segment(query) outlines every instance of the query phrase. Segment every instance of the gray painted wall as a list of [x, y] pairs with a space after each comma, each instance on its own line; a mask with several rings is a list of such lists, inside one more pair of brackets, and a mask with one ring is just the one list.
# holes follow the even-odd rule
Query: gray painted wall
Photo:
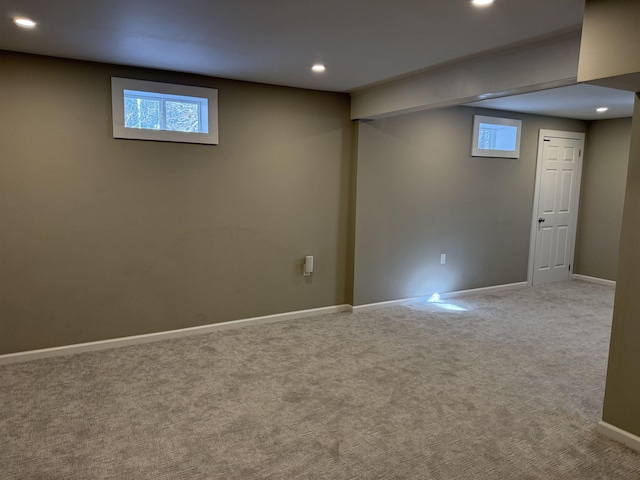
[[640, 16], [640, 3], [636, 0], [586, 0], [582, 31], [578, 69], [578, 81], [592, 83], [604, 86], [636, 92], [640, 90], [640, 57], [638, 53], [637, 46], [640, 41], [640, 31], [638, 27], [638, 20]]
[[640, 187], [640, 94], [636, 94], [632, 128], [625, 198], [624, 202], [616, 292], [603, 412], [604, 421], [635, 435], [640, 436], [640, 355], [639, 341], [640, 337], [640, 302], [638, 274], [640, 270]]
[[[636, 92], [630, 144], [625, 197], [623, 210], [616, 289], [603, 412], [603, 420], [636, 436], [640, 435], [640, 344], [640, 302], [638, 272], [640, 268], [640, 160], [640, 98]], [[637, 27], [637, 19], [640, 12], [640, 3], [633, 0], [587, 0], [585, 7], [585, 16], [579, 69], [581, 80], [592, 78], [600, 84], [640, 91], [640, 58], [637, 54], [637, 46], [640, 39], [640, 32]]]
[[[538, 132], [540, 128], [586, 132], [586, 122], [549, 117], [459, 107], [442, 110], [416, 113], [397, 117], [359, 123], [354, 305], [359, 305], [422, 295], [526, 281], [537, 150]], [[520, 159], [476, 158], [470, 156], [472, 124], [474, 113], [523, 119]], [[440, 253], [447, 253], [447, 264], [440, 265]]]
[[576, 247], [575, 273], [616, 281], [617, 273], [618, 254], [629, 152], [631, 129], [631, 118], [623, 118], [590, 122], [586, 142], [582, 178], [578, 231]]
[[[255, 316], [347, 303], [350, 257], [348, 241], [352, 148], [348, 95], [278, 87], [179, 74], [0, 52], [0, 126], [2, 151], [0, 159], [0, 354], [5, 353], [181, 328]], [[110, 76], [208, 86], [219, 89], [220, 146], [212, 146], [112, 139]], [[303, 255], [315, 255], [315, 274], [308, 280], [301, 275]]]
[[[347, 303], [362, 304], [420, 295], [522, 281], [526, 276], [538, 128], [585, 131], [585, 122], [460, 107], [356, 124], [348, 121], [348, 96], [178, 74], [1, 52], [0, 94], [3, 107], [0, 175], [0, 354], [19, 351], [186, 327], [274, 313]], [[109, 84], [111, 75], [216, 87], [220, 95], [220, 146], [207, 146], [112, 139]], [[519, 160], [472, 158], [469, 154], [473, 113], [523, 118], [522, 156]], [[600, 155], [587, 155], [583, 199], [596, 199], [613, 186], [602, 184]], [[608, 152], [608, 124], [612, 135], [620, 135], [614, 121], [595, 124], [588, 148]], [[316, 271], [310, 280], [300, 276], [302, 256], [316, 255]], [[585, 266], [594, 236], [583, 233], [577, 246]], [[598, 210], [586, 209], [580, 226], [594, 225]], [[446, 266], [439, 265], [440, 253], [448, 254]], [[609, 253], [605, 268], [610, 268], [616, 254]]]

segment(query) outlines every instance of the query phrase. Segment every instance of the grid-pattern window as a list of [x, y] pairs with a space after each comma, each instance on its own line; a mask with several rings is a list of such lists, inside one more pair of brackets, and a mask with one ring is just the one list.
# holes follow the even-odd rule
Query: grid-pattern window
[[208, 102], [206, 98], [192, 97], [131, 90], [124, 90], [124, 124], [126, 128], [131, 128], [187, 132], [202, 133], [208, 133], [207, 117], [208, 107]]
[[209, 88], [112, 77], [112, 102], [114, 138], [210, 144], [218, 144], [217, 90]]

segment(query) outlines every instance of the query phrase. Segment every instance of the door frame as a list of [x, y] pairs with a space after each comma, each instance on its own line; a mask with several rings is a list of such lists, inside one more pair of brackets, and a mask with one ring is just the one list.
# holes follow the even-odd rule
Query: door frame
[[[538, 150], [536, 160], [536, 171], [534, 193], [534, 198], [531, 223], [529, 256], [527, 278], [528, 287], [533, 285], [534, 260], [535, 254], [536, 238], [538, 223], [538, 211], [540, 199], [541, 174], [544, 143], [544, 138], [558, 138], [579, 140], [581, 145], [579, 155], [579, 164], [576, 187], [571, 200], [574, 206], [572, 222], [574, 226], [570, 241], [570, 264], [573, 268], [574, 262], [575, 248], [577, 232], [578, 213], [581, 185], [581, 178], [583, 166], [585, 141], [586, 134], [581, 132], [574, 132], [545, 129], [539, 129]], [[569, 279], [573, 273], [572, 268], [569, 274]]]

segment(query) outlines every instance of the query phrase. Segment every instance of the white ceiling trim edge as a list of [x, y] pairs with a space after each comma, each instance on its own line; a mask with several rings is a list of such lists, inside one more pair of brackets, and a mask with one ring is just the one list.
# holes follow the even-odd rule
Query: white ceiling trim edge
[[453, 106], [490, 98], [495, 98], [576, 84], [580, 46], [580, 32], [573, 32], [567, 35], [480, 57], [463, 62], [434, 69], [378, 86], [352, 93], [351, 119], [372, 119], [398, 115], [423, 110]]

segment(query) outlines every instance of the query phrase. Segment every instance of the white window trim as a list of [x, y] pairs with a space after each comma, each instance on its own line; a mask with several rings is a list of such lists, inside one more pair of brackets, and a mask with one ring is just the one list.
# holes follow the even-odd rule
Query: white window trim
[[[218, 95], [216, 89], [173, 84], [112, 77], [111, 81], [112, 89], [112, 105], [113, 135], [116, 138], [176, 142], [218, 145], [218, 122], [217, 101]], [[208, 133], [200, 133], [130, 128], [124, 127], [124, 90], [131, 90], [192, 97], [206, 98], [208, 102]]]

